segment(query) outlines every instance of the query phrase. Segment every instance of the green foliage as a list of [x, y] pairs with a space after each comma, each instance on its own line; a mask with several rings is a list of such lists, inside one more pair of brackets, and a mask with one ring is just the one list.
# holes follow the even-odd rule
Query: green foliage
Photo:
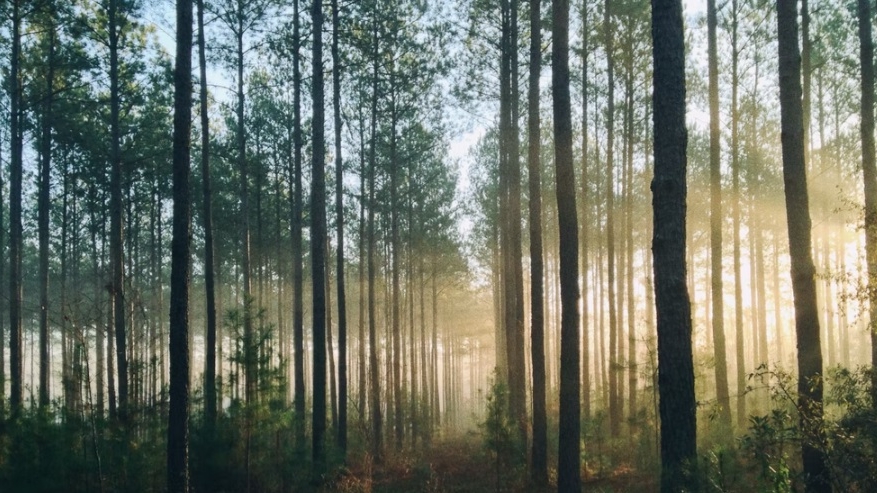
[[495, 474], [496, 484], [496, 491], [506, 490], [512, 483], [520, 480], [526, 463], [520, 459], [524, 457], [520, 448], [521, 446], [517, 438], [516, 424], [511, 415], [508, 399], [508, 387], [499, 376], [495, 370], [487, 397], [487, 403], [485, 420], [479, 424], [481, 430], [484, 437], [484, 445], [491, 462], [491, 468]]
[[751, 461], [749, 465], [761, 491], [778, 492], [794, 492], [800, 479], [800, 446], [805, 443], [818, 449], [825, 455], [831, 474], [832, 485], [836, 491], [874, 491], [877, 486], [877, 417], [869, 395], [871, 368], [848, 369], [839, 367], [828, 370], [825, 382], [825, 412], [822, 420], [802, 420], [802, 414], [795, 387], [797, 383], [790, 374], [761, 367], [755, 375], [768, 379], [772, 408], [768, 414], [750, 416], [750, 430], [740, 441], [742, 450]]

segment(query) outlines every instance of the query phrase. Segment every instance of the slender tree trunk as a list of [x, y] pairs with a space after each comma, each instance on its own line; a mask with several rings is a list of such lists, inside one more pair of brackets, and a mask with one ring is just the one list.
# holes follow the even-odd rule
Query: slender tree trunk
[[111, 223], [110, 244], [112, 263], [113, 322], [115, 334], [118, 381], [118, 417], [123, 423], [127, 423], [128, 383], [128, 371], [124, 285], [124, 259], [123, 244], [124, 236], [122, 220], [123, 212], [120, 114], [119, 49], [120, 30], [118, 16], [118, 0], [109, 0], [108, 25], [109, 30], [111, 126], [111, 167], [110, 202]]
[[398, 118], [396, 107], [395, 67], [391, 67], [389, 76], [390, 104], [390, 123], [391, 127], [390, 142], [390, 231], [391, 293], [392, 353], [392, 367], [393, 391], [392, 395], [394, 406], [393, 416], [395, 445], [396, 451], [401, 450], [403, 439], [403, 418], [400, 361], [400, 278], [400, 261], [399, 208], [399, 169], [400, 165], [397, 153], [397, 126]]
[[[326, 326], [327, 360], [328, 368], [329, 410], [331, 427], [337, 431], [338, 418], [337, 397], [336, 363], [334, 353], [334, 347], [332, 325], [332, 294], [331, 277], [329, 274], [331, 263], [331, 256], [328, 237], [328, 229], [324, 252], [326, 269], [325, 282]], [[327, 206], [327, 218], [328, 216], [328, 204]]]
[[[56, 25], [52, 6], [48, 6], [44, 13], [48, 19], [45, 26], [48, 30], [48, 48], [46, 66], [47, 73], [41, 125], [38, 206], [39, 281], [40, 301], [39, 328], [40, 347], [39, 404], [40, 408], [48, 408], [50, 398], [49, 367], [49, 330], [48, 325], [49, 285], [49, 227], [52, 144], [55, 60], [56, 34]], [[66, 348], [62, 348], [62, 353], [67, 354]]]
[[325, 297], [326, 273], [325, 245], [327, 240], [326, 221], [326, 212], [324, 118], [324, 96], [322, 54], [322, 41], [323, 13], [321, 0], [313, 0], [311, 11], [313, 26], [312, 62], [313, 66], [312, 79], [313, 118], [312, 123], [312, 177], [310, 214], [311, 231], [312, 283], [313, 288], [312, 305], [313, 329], [313, 378], [312, 455], [315, 477], [319, 477], [325, 466], [325, 449], [324, 438], [326, 423], [326, 312], [327, 306]]
[[[874, 123], [874, 75], [873, 48], [870, 4], [869, 0], [858, 0], [858, 28], [860, 48], [861, 78], [861, 122], [860, 129], [862, 144], [862, 164], [865, 193], [865, 226], [866, 254], [868, 270], [869, 325], [871, 337], [871, 347], [872, 365], [877, 365], [877, 332], [874, 327], [877, 322], [877, 166], [875, 162]], [[877, 372], [872, 372], [871, 393], [873, 406], [877, 409]]]
[[[777, 4], [777, 18], [780, 86], [780, 100], [782, 135], [783, 173], [788, 229], [798, 354], [798, 389], [802, 426], [809, 430], [819, 427], [822, 419], [822, 360], [815, 283], [815, 270], [811, 253], [811, 226], [805, 164], [804, 130], [801, 101], [801, 68], [798, 47], [797, 0], [779, 0]], [[829, 492], [831, 488], [826, 460], [819, 446], [808, 440], [802, 444], [803, 467], [806, 478], [806, 492]]]
[[614, 67], [613, 28], [611, 24], [611, 0], [605, 0], [604, 12], [605, 48], [607, 59], [608, 98], [607, 107], [607, 141], [606, 150], [607, 154], [606, 165], [607, 172], [606, 205], [606, 237], [608, 265], [607, 269], [609, 324], [609, 412], [610, 429], [612, 437], [617, 437], [620, 432], [621, 417], [619, 408], [620, 400], [618, 389], [619, 372], [618, 351], [618, 328], [615, 283], [615, 250], [614, 213], [614, 144]]
[[366, 178], [369, 170], [366, 165], [365, 136], [365, 119], [360, 105], [359, 109], [360, 165], [360, 182], [359, 211], [358, 272], [359, 308], [358, 327], [359, 348], [358, 359], [358, 396], [357, 400], [361, 423], [365, 424], [366, 410], [366, 392], [368, 384], [366, 374], [366, 354], [365, 321], [366, 292], [365, 287], [366, 232], [365, 221], [366, 187]]
[[376, 263], [375, 198], [377, 117], [379, 90], [379, 42], [377, 20], [375, 15], [373, 30], [374, 39], [373, 56], [373, 81], [370, 122], [370, 134], [367, 232], [368, 240], [368, 295], [369, 345], [370, 400], [369, 405], [371, 415], [372, 427], [371, 431], [372, 455], [379, 464], [382, 460], [383, 444], [383, 429], [380, 386], [380, 375], [377, 346], [376, 297], [375, 285], [376, 271]]
[[204, 273], [206, 296], [206, 319], [207, 319], [204, 380], [205, 416], [209, 426], [214, 426], [217, 413], [216, 377], [216, 362], [217, 316], [215, 286], [215, 268], [212, 205], [212, 188], [209, 161], [210, 163], [209, 123], [206, 75], [206, 42], [204, 20], [204, 0], [197, 0], [198, 8], [198, 49], [200, 84], [199, 88], [201, 135], [201, 166], [204, 224]]
[[522, 256], [521, 177], [519, 134], [519, 119], [518, 32], [519, 0], [509, 0], [510, 14], [510, 35], [507, 55], [510, 62], [510, 105], [509, 150], [509, 239], [510, 243], [512, 286], [515, 300], [513, 316], [509, 334], [509, 405], [517, 423], [520, 443], [525, 447], [527, 443], [526, 379], [524, 299]]
[[168, 419], [167, 464], [167, 490], [172, 493], [187, 493], [189, 488], [188, 448], [189, 442], [189, 357], [189, 275], [191, 258], [190, 191], [189, 185], [190, 169], [192, 86], [192, 49], [193, 9], [192, 0], [179, 0], [177, 4], [176, 55], [174, 78], [173, 192], [173, 226], [171, 280], [170, 335], [170, 402]]
[[[238, 166], [240, 170], [240, 191], [241, 251], [242, 257], [241, 268], [243, 276], [244, 332], [243, 337], [245, 393], [245, 400], [247, 404], [252, 403], [256, 397], [256, 374], [254, 349], [252, 293], [252, 281], [249, 198], [249, 166], [246, 154], [246, 146], [245, 107], [244, 76], [243, 19], [239, 18], [235, 34], [237, 38], [236, 54], [237, 74], [236, 116], [237, 124], [236, 146]], [[249, 432], [247, 440], [249, 443]]]
[[589, 233], [587, 229], [590, 224], [590, 198], [588, 114], [589, 85], [588, 70], [589, 46], [589, 19], [587, 2], [582, 2], [582, 155], [582, 214], [579, 238], [581, 248], [582, 306], [582, 370], [581, 374], [582, 384], [582, 411], [584, 419], [589, 420], [591, 416], [591, 379], [590, 364], [589, 307], [588, 295], [589, 271]]
[[658, 342], [658, 379], [660, 398], [661, 459], [662, 463], [661, 490], [666, 493], [692, 488], [696, 485], [692, 472], [696, 458], [696, 410], [691, 333], [691, 310], [686, 280], [685, 245], [687, 133], [685, 118], [684, 37], [681, 0], [652, 0], [652, 28], [654, 75], [653, 115], [655, 171], [652, 183], [654, 218], [653, 245]]
[[561, 326], [560, 411], [558, 465], [558, 492], [581, 491], [581, 443], [580, 432], [581, 422], [579, 340], [578, 231], [575, 198], [575, 178], [573, 165], [569, 59], [569, 0], [552, 0], [552, 84], [557, 197], [558, 213], [561, 294], [562, 304]]
[[732, 189], [733, 255], [734, 285], [735, 313], [736, 375], [737, 383], [737, 394], [736, 405], [737, 419], [736, 424], [739, 429], [745, 429], [747, 421], [745, 392], [746, 386], [745, 354], [743, 324], [741, 265], [741, 246], [740, 229], [741, 225], [740, 210], [740, 172], [739, 149], [739, 111], [738, 107], [739, 75], [738, 68], [739, 62], [738, 35], [738, 0], [732, 0], [731, 25], [732, 86], [731, 91], [732, 100], [731, 117], [731, 155]]
[[342, 454], [346, 454], [347, 444], [347, 398], [348, 392], [347, 357], [347, 317], [344, 266], [344, 221], [343, 198], [343, 165], [341, 143], [341, 137], [342, 125], [340, 95], [341, 89], [341, 69], [339, 50], [339, 11], [338, 0], [332, 0], [332, 21], [333, 35], [332, 42], [333, 78], [333, 95], [335, 166], [336, 174], [335, 204], [336, 210], [337, 256], [337, 282], [339, 369], [339, 421], [337, 431], [337, 442]]
[[531, 299], [531, 332], [533, 435], [531, 454], [531, 480], [537, 485], [544, 486], [548, 483], [547, 460], [547, 429], [545, 379], [543, 269], [540, 142], [539, 85], [541, 70], [541, 15], [540, 0], [530, 0], [530, 48], [528, 102], [528, 169], [529, 191], [529, 216]]
[[723, 221], [721, 181], [719, 102], [717, 38], [717, 13], [716, 0], [707, 0], [709, 96], [710, 126], [710, 197], [711, 291], [712, 324], [717, 401], [719, 409], [720, 426], [726, 428], [725, 436], [730, 439], [731, 420], [730, 397], [728, 385], [727, 356], [724, 327], [723, 276], [722, 263], [722, 227]]
[[10, 268], [9, 276], [10, 302], [10, 376], [11, 382], [10, 403], [14, 416], [19, 413], [23, 405], [23, 360], [22, 327], [22, 182], [23, 169], [22, 162], [23, 139], [21, 105], [22, 101], [22, 85], [20, 69], [21, 34], [22, 17], [20, 0], [12, 0], [12, 19], [10, 77], [10, 139], [11, 151], [10, 174], [10, 242], [9, 246]]
[[293, 179], [292, 204], [292, 220], [293, 288], [293, 341], [294, 363], [294, 404], [296, 444], [303, 449], [305, 438], [305, 369], [303, 290], [303, 227], [302, 152], [301, 117], [301, 92], [302, 80], [300, 68], [300, 25], [299, 0], [294, 0], [293, 5], [293, 125], [294, 153], [292, 175]]

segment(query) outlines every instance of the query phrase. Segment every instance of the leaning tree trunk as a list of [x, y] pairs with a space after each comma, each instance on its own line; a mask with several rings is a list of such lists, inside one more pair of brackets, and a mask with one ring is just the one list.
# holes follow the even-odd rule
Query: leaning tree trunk
[[777, 4], [777, 19], [779, 62], [779, 75], [784, 189], [788, 230], [798, 355], [798, 401], [802, 428], [806, 431], [816, 431], [802, 443], [803, 468], [806, 479], [806, 492], [827, 492], [831, 490], [825, 456], [822, 452], [819, 441], [823, 407], [822, 360], [815, 282], [815, 270], [811, 250], [811, 225], [805, 163], [800, 56], [798, 46], [797, 0], [779, 0]]
[[690, 303], [686, 279], [686, 158], [687, 136], [685, 117], [684, 33], [681, 0], [652, 0], [652, 27], [654, 78], [653, 117], [655, 170], [652, 185], [654, 217], [653, 246], [658, 343], [658, 379], [660, 402], [661, 459], [662, 463], [661, 491], [667, 493], [694, 487], [696, 483], [690, 469], [696, 459], [696, 410], [691, 333], [692, 328]]

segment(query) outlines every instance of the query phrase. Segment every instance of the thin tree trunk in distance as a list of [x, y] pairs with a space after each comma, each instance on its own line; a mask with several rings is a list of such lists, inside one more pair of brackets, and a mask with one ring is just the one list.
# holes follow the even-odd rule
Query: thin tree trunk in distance
[[609, 321], [609, 417], [611, 437], [617, 437], [620, 432], [620, 415], [619, 404], [620, 398], [618, 390], [619, 371], [618, 354], [618, 328], [615, 283], [615, 252], [614, 213], [614, 180], [613, 176], [614, 160], [614, 72], [613, 49], [613, 29], [611, 25], [611, 0], [606, 0], [604, 8], [604, 23], [607, 63], [608, 96], [607, 105], [607, 141], [606, 150], [607, 154], [606, 165], [607, 172], [606, 185], [606, 237], [608, 266], [607, 267], [607, 278]]
[[739, 54], [737, 42], [738, 16], [738, 0], [732, 0], [731, 14], [732, 64], [731, 153], [732, 186], [733, 204], [732, 210], [733, 232], [733, 258], [735, 313], [736, 372], [737, 384], [737, 419], [736, 424], [739, 429], [745, 429], [747, 421], [745, 392], [746, 384], [743, 321], [741, 266], [740, 209], [740, 177], [739, 144], [739, 117], [738, 102], [739, 80], [738, 66], [739, 62]]
[[[46, 409], [49, 404], [49, 332], [48, 328], [49, 280], [49, 221], [52, 144], [52, 116], [54, 96], [54, 84], [56, 29], [53, 6], [48, 5], [44, 13], [48, 19], [45, 26], [48, 30], [48, 49], [46, 65], [47, 73], [41, 125], [38, 203], [39, 288], [40, 294], [39, 339], [40, 366], [39, 371], [39, 406]], [[68, 354], [67, 348], [62, 346], [62, 355]], [[65, 375], [68, 369], [67, 365], [62, 365]]]
[[305, 356], [303, 318], [303, 264], [302, 220], [303, 207], [302, 162], [301, 109], [301, 91], [302, 79], [300, 69], [300, 25], [299, 0], [293, 0], [293, 137], [294, 141], [292, 211], [293, 296], [293, 341], [294, 363], [294, 397], [295, 433], [297, 446], [303, 449], [305, 437], [305, 391], [304, 360]]
[[582, 215], [580, 223], [581, 268], [582, 284], [581, 288], [582, 308], [581, 318], [582, 322], [582, 410], [584, 419], [590, 419], [591, 415], [590, 338], [588, 325], [589, 311], [588, 291], [589, 261], [589, 247], [587, 227], [590, 215], [590, 207], [588, 139], [588, 100], [589, 96], [588, 85], [588, 46], [589, 31], [587, 2], [582, 2], [582, 9], [582, 114], [582, 176], [581, 180], [582, 192]]
[[217, 412], [216, 377], [216, 343], [217, 315], [215, 289], [215, 270], [211, 180], [209, 162], [209, 123], [206, 76], [206, 44], [204, 28], [204, 0], [198, 0], [198, 49], [200, 84], [199, 88], [201, 135], [201, 165], [205, 243], [204, 250], [204, 269], [207, 321], [204, 392], [205, 400], [205, 415], [208, 425], [212, 427], [215, 423]]
[[730, 395], [728, 385], [727, 358], [724, 324], [724, 317], [722, 251], [722, 225], [723, 221], [721, 183], [719, 101], [717, 40], [717, 13], [716, 0], [707, 0], [709, 96], [710, 128], [710, 226], [711, 293], [712, 323], [717, 401], [719, 408], [719, 424], [725, 431], [719, 435], [730, 438], [731, 422]]
[[687, 131], [685, 121], [685, 103], [684, 36], [681, 0], [652, 0], [652, 27], [654, 78], [653, 116], [655, 169], [652, 185], [654, 217], [653, 244], [658, 343], [658, 378], [660, 402], [661, 459], [662, 463], [661, 492], [669, 493], [691, 488], [696, 484], [692, 473], [696, 456], [696, 408], [691, 333], [691, 311], [686, 278], [686, 164]]
[[321, 0], [313, 0], [311, 13], [313, 24], [312, 62], [313, 66], [312, 79], [313, 120], [312, 135], [312, 178], [310, 215], [311, 223], [312, 286], [313, 348], [313, 374], [312, 454], [314, 477], [320, 477], [325, 466], [325, 456], [324, 437], [326, 425], [326, 386], [327, 380], [326, 369], [326, 270], [325, 247], [327, 239], [326, 224], [326, 203], [324, 155], [325, 151], [324, 132], [324, 97], [322, 55], [322, 37], [323, 13]]

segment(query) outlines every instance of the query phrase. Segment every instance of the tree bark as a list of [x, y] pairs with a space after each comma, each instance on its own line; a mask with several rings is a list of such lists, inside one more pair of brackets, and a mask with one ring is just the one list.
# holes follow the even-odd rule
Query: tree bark
[[128, 362], [127, 357], [124, 282], [123, 220], [120, 116], [119, 49], [120, 27], [118, 17], [118, 0], [109, 0], [108, 20], [110, 65], [111, 145], [110, 163], [111, 167], [110, 202], [111, 225], [110, 242], [112, 268], [113, 324], [115, 335], [118, 378], [118, 417], [123, 423], [127, 423], [128, 383]]
[[187, 493], [189, 488], [188, 451], [189, 439], [189, 357], [189, 275], [191, 258], [190, 191], [189, 185], [190, 169], [192, 87], [192, 49], [193, 9], [192, 0], [177, 0], [176, 57], [174, 75], [173, 166], [173, 224], [170, 311], [170, 396], [167, 438], [167, 490], [172, 493]]
[[22, 181], [23, 172], [22, 159], [23, 140], [21, 107], [22, 101], [22, 85], [20, 69], [21, 33], [22, 16], [20, 0], [12, 0], [12, 19], [10, 77], [10, 139], [11, 151], [10, 174], [10, 242], [9, 246], [10, 266], [9, 279], [10, 299], [10, 404], [14, 416], [19, 413], [23, 405], [23, 360], [22, 327]]
[[569, 82], [569, 0], [553, 0], [552, 5], [552, 83], [555, 153], [557, 203], [558, 209], [561, 297], [560, 410], [558, 464], [558, 492], [580, 491], [581, 424], [579, 340], [578, 232], [575, 193], [575, 176], [573, 167], [571, 108]]
[[686, 163], [687, 131], [685, 121], [684, 33], [681, 0], [652, 0], [652, 27], [654, 78], [653, 114], [655, 171], [652, 185], [654, 217], [653, 246], [658, 342], [658, 380], [660, 399], [661, 460], [662, 464], [661, 491], [667, 493], [696, 486], [692, 468], [696, 459], [696, 406], [692, 354], [690, 301], [686, 281]]

